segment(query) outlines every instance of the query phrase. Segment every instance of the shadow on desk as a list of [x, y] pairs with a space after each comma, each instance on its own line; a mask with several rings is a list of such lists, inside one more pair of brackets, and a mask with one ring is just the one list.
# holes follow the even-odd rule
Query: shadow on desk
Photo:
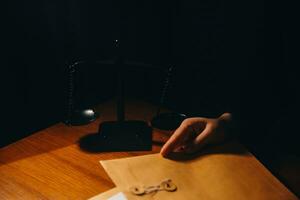
[[46, 129], [40, 131], [36, 133], [11, 144], [0, 149], [0, 165], [6, 164], [23, 159], [58, 150], [72, 145], [76, 145], [79, 138], [83, 136], [92, 131], [97, 131], [99, 122], [98, 120], [86, 126], [66, 126], [65, 124], [61, 123], [54, 125]]
[[210, 155], [215, 154], [226, 154], [242, 156], [251, 156], [251, 154], [242, 146], [237, 142], [236, 141], [233, 141], [217, 145], [209, 146], [205, 148], [198, 152], [189, 154], [183, 153], [172, 153], [168, 156], [168, 160], [169, 159], [177, 161], [187, 161], [192, 160], [198, 157]]

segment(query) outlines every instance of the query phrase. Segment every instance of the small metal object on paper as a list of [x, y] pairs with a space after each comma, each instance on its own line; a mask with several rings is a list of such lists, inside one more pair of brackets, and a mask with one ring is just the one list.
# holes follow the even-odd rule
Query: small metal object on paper
[[170, 180], [166, 181], [161, 183], [161, 187], [165, 188], [163, 189], [169, 192], [173, 192], [177, 190], [177, 186]]
[[161, 183], [157, 185], [144, 187], [138, 186], [134, 186], [129, 189], [132, 194], [140, 196], [142, 195], [151, 193], [161, 191], [173, 192], [177, 190], [177, 186], [173, 183], [171, 179], [168, 179], [161, 182]]
[[135, 195], [141, 195], [145, 194], [145, 189], [143, 187], [135, 186], [130, 188], [130, 192]]

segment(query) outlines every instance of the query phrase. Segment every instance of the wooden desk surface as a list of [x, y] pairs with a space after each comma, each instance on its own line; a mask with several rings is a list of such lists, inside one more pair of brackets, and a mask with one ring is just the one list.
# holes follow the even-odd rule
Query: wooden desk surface
[[[112, 101], [101, 105], [97, 109], [100, 113], [100, 118], [94, 122], [86, 126], [70, 127], [60, 123], [38, 132], [30, 136], [10, 145], [0, 149], [0, 199], [53, 199], [57, 200], [66, 199], [87, 199], [91, 197], [114, 187], [114, 185], [99, 163], [99, 160], [105, 160], [153, 153], [159, 151], [161, 147], [159, 143], [154, 143], [152, 151], [144, 152], [129, 152], [107, 153], [90, 153], [82, 151], [79, 147], [77, 143], [80, 137], [88, 134], [97, 132], [99, 123], [102, 121], [114, 120], [115, 107]], [[132, 104], [127, 105], [127, 119], [140, 119], [149, 121], [155, 114], [156, 108], [149, 104], [141, 102], [135, 102]], [[154, 141], [164, 141], [167, 137], [168, 133], [160, 133], [154, 130]]]

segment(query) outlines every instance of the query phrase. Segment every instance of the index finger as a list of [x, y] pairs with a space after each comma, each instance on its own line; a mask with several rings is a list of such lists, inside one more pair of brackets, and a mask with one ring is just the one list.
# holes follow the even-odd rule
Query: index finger
[[165, 144], [162, 148], [160, 153], [165, 157], [176, 148], [181, 144], [184, 142], [184, 137], [192, 131], [191, 128], [191, 126], [185, 124], [181, 124], [181, 125], [174, 133], [170, 138]]

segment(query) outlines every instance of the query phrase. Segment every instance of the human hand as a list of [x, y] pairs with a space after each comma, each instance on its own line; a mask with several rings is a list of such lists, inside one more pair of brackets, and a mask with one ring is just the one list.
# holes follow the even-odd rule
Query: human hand
[[172, 152], [178, 152], [193, 153], [198, 151], [208, 144], [215, 144], [220, 143], [224, 141], [226, 137], [225, 132], [225, 128], [226, 124], [230, 123], [231, 119], [231, 113], [224, 113], [218, 118], [203, 118], [201, 117], [189, 118], [183, 121], [179, 128], [178, 128], [162, 148], [161, 151], [162, 156], [166, 157]]

